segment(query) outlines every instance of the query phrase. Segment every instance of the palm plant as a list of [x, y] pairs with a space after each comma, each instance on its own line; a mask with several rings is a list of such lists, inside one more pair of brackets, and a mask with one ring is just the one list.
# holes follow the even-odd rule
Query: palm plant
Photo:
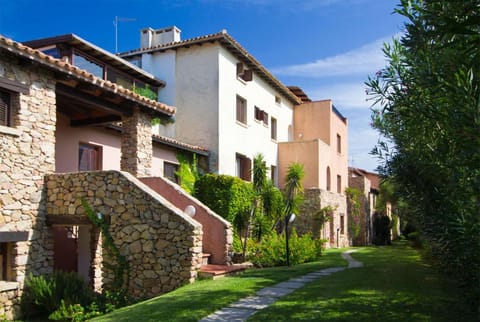
[[247, 241], [250, 233], [250, 229], [255, 212], [259, 209], [262, 211], [262, 194], [267, 184], [267, 180], [266, 177], [267, 173], [267, 169], [263, 154], [259, 153], [254, 156], [253, 173], [253, 187], [255, 194], [252, 204], [249, 217], [246, 226], [243, 248], [243, 257], [245, 260]]
[[303, 165], [299, 163], [292, 163], [288, 168], [286, 177], [286, 181], [284, 190], [285, 204], [285, 215], [288, 216], [292, 213], [298, 212], [298, 208], [303, 200], [303, 190], [302, 181], [305, 175], [305, 173]]

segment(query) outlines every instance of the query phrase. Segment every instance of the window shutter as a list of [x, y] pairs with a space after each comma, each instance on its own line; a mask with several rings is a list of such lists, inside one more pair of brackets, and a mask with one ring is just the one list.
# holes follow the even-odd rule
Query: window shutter
[[243, 63], [239, 62], [241, 63], [237, 63], [236, 68], [237, 66], [237, 76], [241, 76], [244, 72], [244, 67]]
[[245, 70], [242, 76], [242, 79], [245, 81], [252, 81], [253, 77], [253, 73], [251, 69], [246, 69], [248, 70]]
[[10, 94], [5, 92], [0, 92], [0, 125], [7, 126], [9, 125], [9, 115], [8, 111], [10, 103]]

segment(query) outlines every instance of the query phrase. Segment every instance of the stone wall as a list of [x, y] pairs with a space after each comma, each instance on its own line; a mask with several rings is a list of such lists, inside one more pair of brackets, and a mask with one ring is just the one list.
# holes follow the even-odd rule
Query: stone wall
[[0, 78], [23, 84], [29, 89], [27, 94], [13, 94], [13, 123], [11, 127], [0, 126], [0, 233], [7, 232], [29, 231], [27, 241], [13, 241], [8, 243], [11, 250], [11, 264], [9, 268], [10, 283], [0, 282], [0, 316], [4, 315], [10, 319], [19, 317], [19, 308], [18, 304], [25, 277], [28, 273], [43, 274], [52, 272], [53, 252], [49, 229], [45, 226], [45, 204], [43, 196], [43, 182], [45, 173], [52, 173], [55, 168], [55, 135], [56, 113], [55, 82], [51, 74], [35, 66], [22, 64], [7, 54], [0, 53]]
[[[300, 209], [300, 213], [294, 223], [294, 225], [298, 233], [302, 234], [311, 232], [314, 237], [328, 240], [324, 247], [349, 247], [348, 222], [346, 196], [321, 189], [315, 188], [310, 189], [305, 189], [304, 197], [304, 201]], [[325, 224], [321, 228], [321, 223], [317, 215], [318, 211], [327, 206], [332, 206], [334, 209], [333, 214]], [[344, 233], [342, 234], [340, 230], [336, 231], [341, 227], [341, 223], [342, 215], [344, 222]]]
[[[202, 226], [175, 207], [162, 197], [128, 173], [116, 171], [104, 171], [100, 172], [91, 172], [49, 175], [46, 180], [48, 201], [47, 206], [48, 216], [68, 215], [83, 216], [84, 210], [81, 204], [81, 198], [86, 199], [96, 213], [100, 213], [110, 220], [110, 231], [116, 246], [129, 262], [130, 269], [129, 273], [130, 283], [127, 287], [129, 294], [135, 298], [149, 298], [174, 289], [184, 284], [194, 281], [201, 264], [202, 248]], [[102, 282], [103, 288], [108, 289], [114, 277], [113, 272], [103, 265]], [[103, 252], [103, 264], [115, 261], [107, 252]], [[99, 262], [101, 254], [97, 251], [93, 262]], [[99, 249], [93, 245], [92, 249]]]
[[151, 175], [151, 171], [153, 155], [152, 136], [152, 118], [145, 113], [142, 113], [138, 107], [135, 107], [132, 116], [123, 118], [122, 123], [123, 131], [121, 141], [122, 146], [121, 163], [121, 170], [130, 172], [132, 174], [136, 177], [147, 177]]
[[[372, 219], [373, 219], [369, 203], [370, 187], [370, 183], [368, 179], [362, 176], [349, 176], [349, 187], [357, 189], [361, 192], [360, 209], [360, 231], [357, 237], [352, 238], [352, 242], [353, 246], [363, 246], [371, 244], [372, 238]], [[348, 212], [351, 213], [351, 206], [349, 201]]]

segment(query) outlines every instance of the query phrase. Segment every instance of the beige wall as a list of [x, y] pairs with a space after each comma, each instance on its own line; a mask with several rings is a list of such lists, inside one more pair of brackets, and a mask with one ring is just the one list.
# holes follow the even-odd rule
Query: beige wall
[[327, 144], [330, 145], [331, 140], [330, 129], [331, 128], [330, 115], [331, 100], [324, 100], [322, 101], [317, 101], [308, 103], [304, 103], [295, 107], [294, 114], [294, 141], [317, 139], [320, 139]]
[[[318, 188], [327, 190], [327, 167], [330, 167], [330, 191], [337, 193], [337, 176], [341, 176], [341, 185], [340, 190], [342, 195], [348, 184], [348, 121], [339, 117], [335, 112], [331, 100], [308, 102], [294, 108], [294, 142], [279, 143], [279, 183], [282, 187], [284, 183], [286, 170], [291, 162], [298, 162], [304, 165], [305, 171], [304, 188]], [[341, 151], [338, 153], [337, 140], [337, 134], [341, 139]]]
[[[286, 173], [289, 165], [294, 162], [302, 164], [306, 173], [302, 183], [305, 190], [305, 201], [301, 208], [296, 226], [299, 233], [313, 232], [314, 236], [326, 239], [325, 247], [344, 247], [350, 245], [350, 237], [348, 233], [348, 222], [345, 189], [348, 185], [348, 144], [347, 137], [348, 133], [347, 120], [336, 113], [330, 99], [302, 104], [294, 108], [294, 134], [293, 141], [279, 143], [279, 186], [284, 186]], [[334, 209], [329, 220], [323, 227], [319, 227], [316, 218], [317, 211], [329, 205]], [[330, 182], [327, 189], [327, 167], [330, 173]], [[340, 152], [337, 141], [337, 136], [340, 136]], [[338, 175], [341, 179], [340, 185], [336, 184]]]
[[303, 181], [304, 188], [309, 188], [318, 187], [319, 179], [319, 169], [320, 157], [319, 153], [320, 149], [319, 145], [321, 144], [319, 140], [309, 140], [311, 141], [293, 142], [283, 142], [278, 144], [279, 154], [279, 186], [283, 187], [285, 183], [285, 177], [289, 166], [293, 163], [298, 163], [303, 164], [306, 175]]

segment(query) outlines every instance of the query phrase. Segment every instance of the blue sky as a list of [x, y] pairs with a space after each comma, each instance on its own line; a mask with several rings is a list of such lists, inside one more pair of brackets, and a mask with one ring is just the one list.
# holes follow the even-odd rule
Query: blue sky
[[139, 47], [139, 30], [146, 27], [159, 28], [175, 25], [182, 30], [182, 40], [225, 30], [286, 85], [298, 85], [313, 99], [332, 99], [335, 105], [349, 120], [349, 165], [370, 170], [376, 169], [377, 161], [369, 153], [378, 139], [376, 132], [370, 128], [370, 102], [366, 101], [364, 81], [386, 64], [381, 51], [383, 42], [390, 40], [402, 30], [403, 22], [401, 16], [391, 14], [397, 5], [398, 0], [174, 0], [82, 0], [59, 1], [55, 0], [0, 0], [0, 34], [18, 41], [22, 41], [64, 34], [73, 33], [109, 51], [115, 51], [115, 30], [113, 22], [116, 16], [135, 20], [118, 23], [118, 51], [125, 51]]

